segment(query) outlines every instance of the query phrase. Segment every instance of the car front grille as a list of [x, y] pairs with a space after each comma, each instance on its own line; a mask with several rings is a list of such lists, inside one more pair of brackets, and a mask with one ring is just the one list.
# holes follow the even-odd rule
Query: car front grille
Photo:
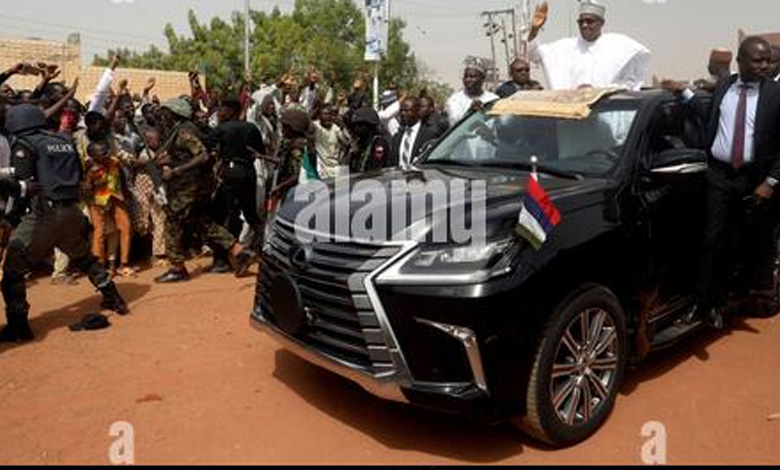
[[359, 243], [311, 243], [308, 261], [304, 266], [295, 266], [290, 257], [304, 245], [296, 238], [294, 227], [288, 222], [277, 219], [265, 248], [258, 286], [257, 299], [258, 307], [267, 321], [275, 325], [276, 320], [270, 296], [271, 286], [277, 276], [286, 274], [297, 286], [307, 318], [306, 327], [296, 334], [296, 339], [321, 352], [355, 367], [374, 374], [392, 373], [394, 369], [389, 348], [365, 286], [366, 277], [398, 253], [401, 248]]

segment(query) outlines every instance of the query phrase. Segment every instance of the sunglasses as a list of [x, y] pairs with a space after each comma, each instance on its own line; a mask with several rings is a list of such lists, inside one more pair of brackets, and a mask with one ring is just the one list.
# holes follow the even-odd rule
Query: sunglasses
[[578, 19], [577, 21], [578, 25], [591, 25], [596, 24], [600, 22], [600, 20], [596, 19], [589, 18], [586, 18], [582, 19]]

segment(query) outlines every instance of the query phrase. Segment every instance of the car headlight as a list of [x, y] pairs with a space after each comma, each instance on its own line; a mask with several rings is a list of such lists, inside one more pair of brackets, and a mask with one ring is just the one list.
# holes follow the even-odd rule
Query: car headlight
[[379, 284], [398, 284], [421, 283], [429, 284], [482, 282], [510, 272], [520, 246], [519, 240], [512, 238], [492, 242], [463, 246], [444, 246], [428, 245], [420, 247], [388, 269], [377, 278]]

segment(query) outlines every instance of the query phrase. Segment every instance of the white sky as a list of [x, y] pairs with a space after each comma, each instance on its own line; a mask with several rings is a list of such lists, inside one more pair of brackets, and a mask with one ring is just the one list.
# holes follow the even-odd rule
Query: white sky
[[[657, 0], [602, 0], [608, 7], [606, 30], [628, 34], [646, 45], [654, 52], [653, 73], [663, 77], [688, 78], [703, 76], [709, 50], [714, 47], [736, 48], [738, 27], [750, 33], [780, 31], [780, 0], [666, 0], [666, 4], [656, 4]], [[203, 21], [217, 15], [227, 18], [232, 10], [243, 10], [243, 0], [27, 0], [5, 2], [0, 21], [0, 35], [64, 40], [68, 32], [82, 32], [85, 61], [91, 61], [92, 55], [112, 47], [123, 46], [143, 50], [152, 42], [164, 47], [163, 29], [166, 23], [171, 22], [179, 33], [187, 33], [186, 12], [192, 7]], [[479, 13], [484, 10], [511, 8], [519, 0], [392, 0], [392, 14], [404, 18], [409, 23], [405, 35], [420, 59], [436, 72], [437, 78], [452, 84], [459, 83], [461, 63], [466, 55], [490, 56], [490, 48]], [[576, 32], [573, 22], [576, 0], [551, 0], [550, 20], [542, 36], [543, 40], [554, 40]], [[292, 7], [294, 0], [251, 0], [252, 8], [269, 10], [274, 4], [287, 11]]]

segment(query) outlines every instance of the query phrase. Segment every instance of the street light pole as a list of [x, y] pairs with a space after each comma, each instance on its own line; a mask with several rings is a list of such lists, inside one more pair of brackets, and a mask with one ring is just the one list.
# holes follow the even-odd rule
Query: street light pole
[[244, 41], [245, 63], [245, 76], [249, 78], [250, 72], [250, 0], [245, 0], [245, 22]]

